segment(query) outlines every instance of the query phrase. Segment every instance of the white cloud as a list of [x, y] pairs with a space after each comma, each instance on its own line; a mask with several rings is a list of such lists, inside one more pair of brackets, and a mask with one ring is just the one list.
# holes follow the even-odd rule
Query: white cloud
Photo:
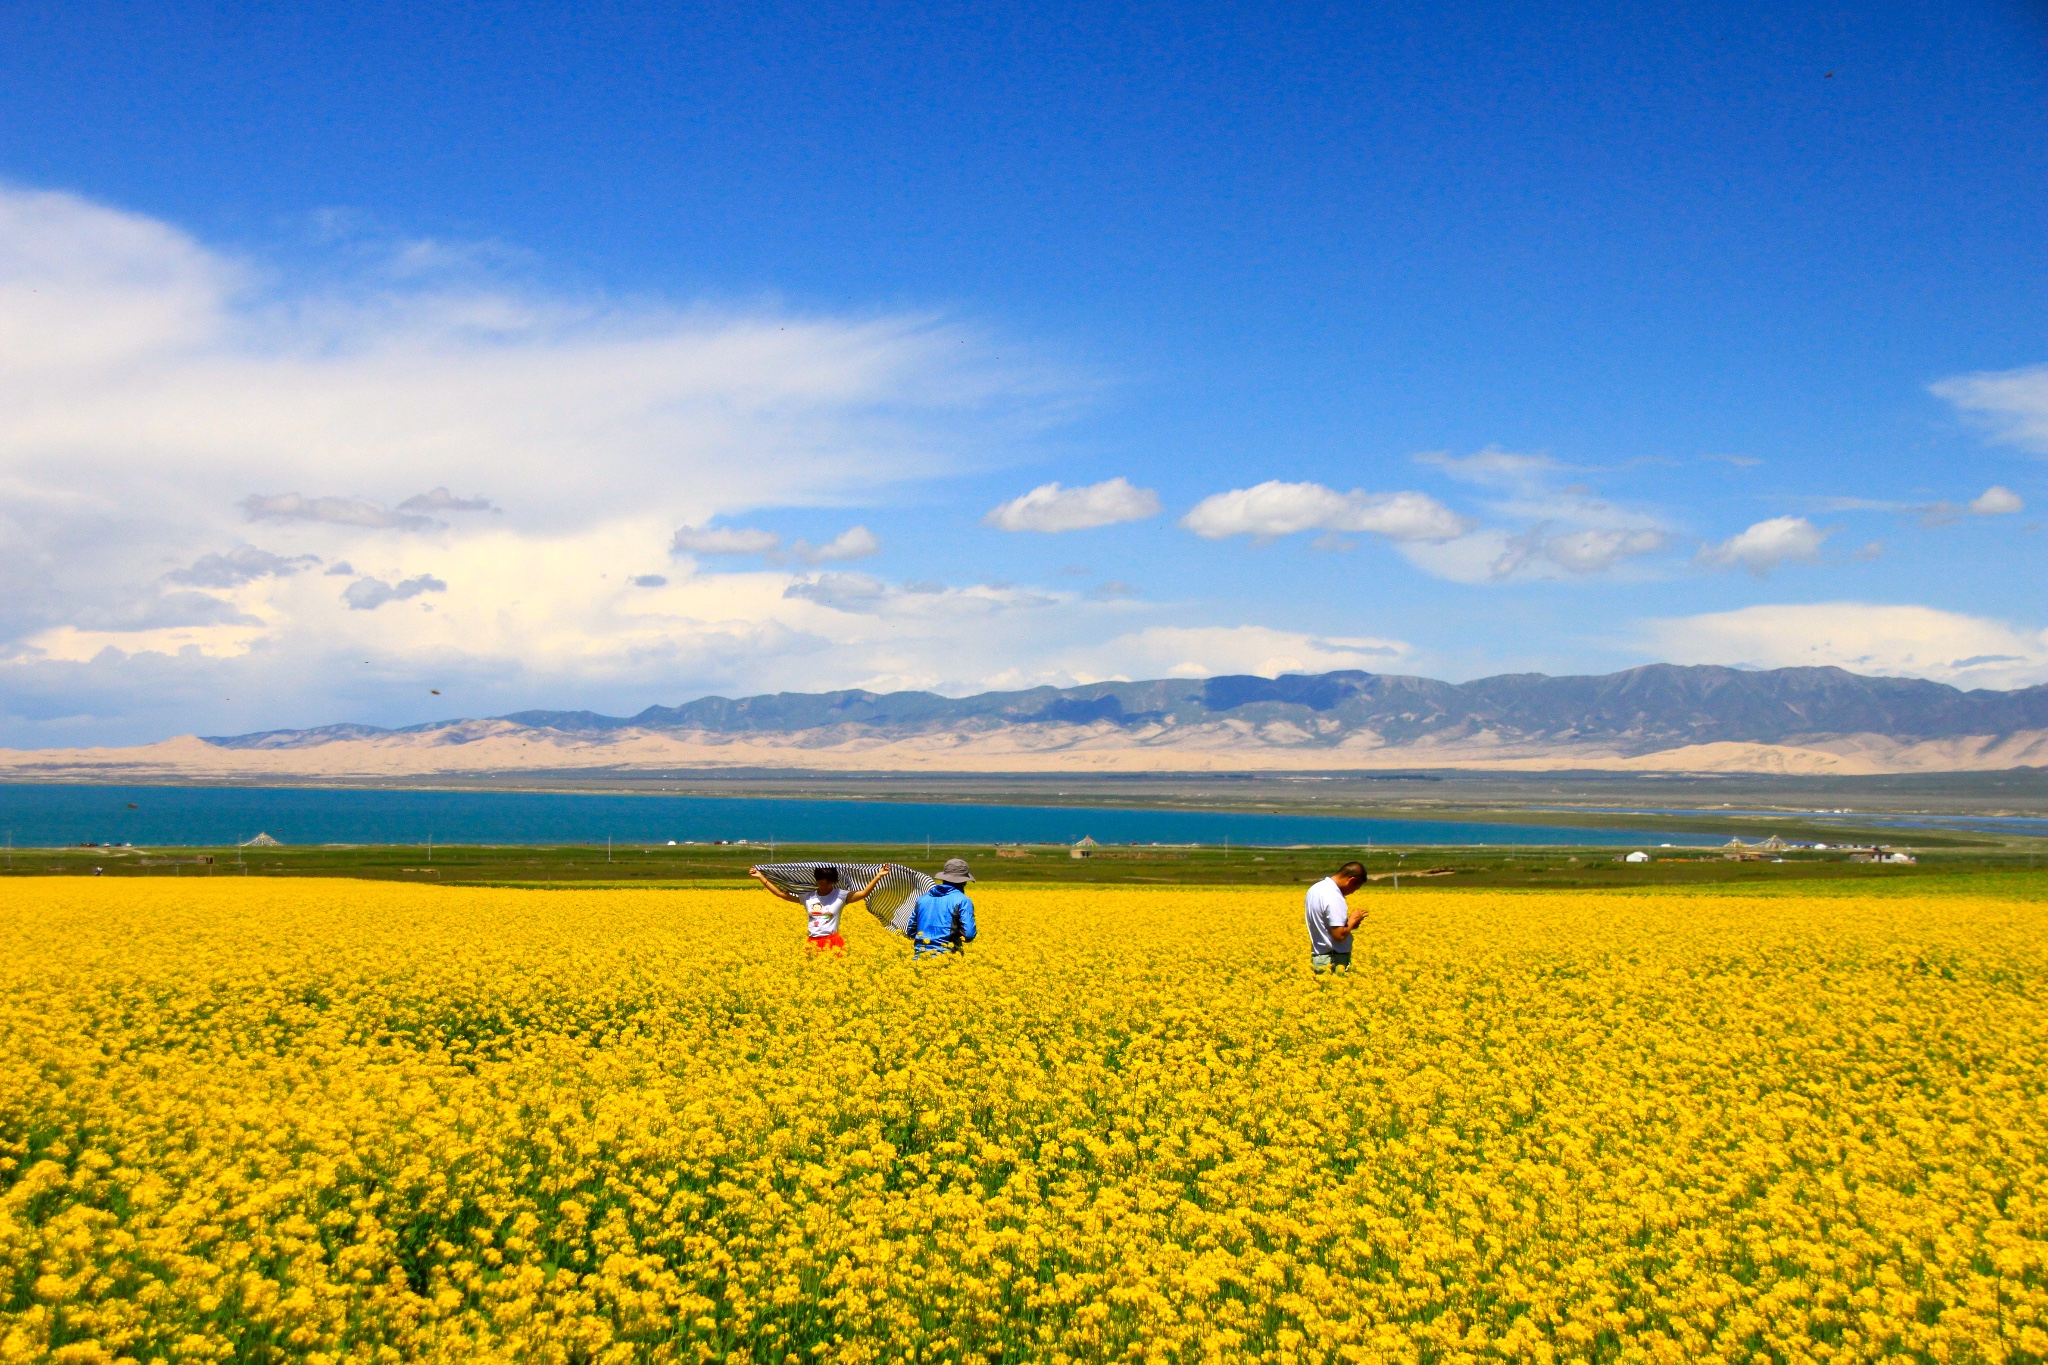
[[1074, 679], [1190, 677], [1242, 674], [1276, 677], [1286, 673], [1318, 673], [1344, 669], [1384, 671], [1410, 654], [1410, 647], [1402, 641], [1372, 638], [1324, 637], [1257, 626], [1209, 627], [1160, 627], [1130, 633], [1070, 657], [1063, 672]]
[[1542, 552], [1551, 560], [1570, 572], [1580, 574], [1604, 572], [1626, 559], [1656, 552], [1666, 546], [1668, 539], [1662, 532], [1650, 530], [1586, 529], [1546, 538], [1542, 543]]
[[365, 611], [374, 610], [390, 602], [405, 601], [429, 592], [439, 593], [447, 590], [446, 583], [430, 575], [423, 575], [391, 585], [377, 578], [363, 578], [349, 585], [341, 597], [351, 610]]
[[777, 550], [781, 544], [781, 537], [777, 532], [751, 528], [728, 528], [684, 527], [676, 530], [671, 541], [671, 553], [676, 555], [729, 556], [761, 554]]
[[1561, 478], [1576, 471], [1548, 456], [1523, 454], [1489, 447], [1470, 456], [1456, 457], [1441, 452], [1418, 455], [1417, 461], [1459, 481], [1497, 492], [1484, 511], [1522, 529], [1493, 526], [1474, 527], [1447, 542], [1403, 544], [1402, 553], [1414, 564], [1439, 577], [1470, 584], [1582, 578], [1613, 572], [1627, 563], [1667, 548], [1673, 537], [1659, 516], [1604, 499], [1582, 484], [1558, 485]]
[[880, 541], [864, 526], [854, 526], [823, 545], [814, 547], [799, 539], [791, 548], [792, 555], [801, 562], [815, 564], [853, 561], [871, 557], [880, 552]]
[[1669, 535], [1658, 529], [1587, 528], [1561, 532], [1547, 521], [1515, 534], [1496, 528], [1483, 528], [1440, 544], [1416, 543], [1401, 546], [1404, 557], [1431, 574], [1456, 582], [1479, 585], [1535, 580], [1560, 580], [1610, 572], [1629, 561], [1661, 550], [1669, 544]]
[[2038, 453], [2048, 453], [2048, 365], [2036, 365], [2007, 371], [1985, 372], [1960, 376], [1934, 384], [1930, 390], [1983, 422], [1990, 430], [1993, 439]]
[[481, 511], [496, 512], [501, 511], [485, 497], [458, 498], [444, 485], [406, 499], [398, 505], [398, 511], [431, 512], [462, 512]]
[[2024, 500], [2014, 492], [2002, 486], [1994, 485], [1969, 503], [1969, 510], [1974, 514], [1988, 516], [2020, 513], [2025, 507]]
[[[823, 609], [796, 601], [754, 617], [690, 573], [660, 587], [632, 586], [619, 567], [677, 554], [762, 553], [782, 546], [775, 533], [706, 526], [779, 508], [848, 505], [882, 498], [892, 485], [985, 462], [991, 439], [1031, 434], [1058, 412], [1053, 381], [959, 327], [917, 315], [842, 317], [626, 303], [503, 283], [489, 255], [414, 252], [385, 269], [352, 242], [306, 272], [234, 259], [161, 222], [64, 194], [0, 190], [0, 726], [58, 724], [73, 688], [96, 725], [186, 698], [197, 706], [269, 696], [283, 713], [249, 716], [250, 725], [389, 714], [384, 691], [350, 692], [351, 679], [433, 673], [492, 680], [512, 706], [534, 704], [528, 685], [581, 703], [614, 687], [730, 685], [746, 651], [830, 648], [788, 620]], [[265, 571], [244, 553], [252, 520], [277, 561], [363, 567], [355, 601], [426, 578], [451, 585], [432, 612], [352, 609], [320, 572]], [[825, 563], [872, 554], [876, 538], [858, 528], [809, 553]], [[790, 576], [775, 572], [757, 586], [760, 602], [780, 604]], [[771, 658], [755, 660], [755, 681], [786, 681]], [[169, 724], [210, 725], [203, 710]], [[175, 677], [208, 678], [188, 695]]]
[[1804, 517], [1781, 516], [1756, 523], [1717, 546], [1703, 547], [1698, 558], [1704, 566], [1718, 568], [1741, 567], [1760, 577], [1787, 563], [1815, 561], [1831, 530], [1817, 527]]
[[[194, 587], [213, 589], [233, 588], [267, 576], [287, 576], [320, 560], [313, 555], [281, 556], [249, 546], [241, 546], [226, 552], [202, 556], [189, 566], [164, 574], [164, 581]], [[338, 566], [347, 572], [346, 565]]]
[[1157, 515], [1162, 508], [1156, 491], [1133, 487], [1125, 477], [1118, 477], [1089, 486], [1066, 489], [1057, 482], [1047, 483], [988, 512], [984, 523], [1001, 530], [1057, 533], [1145, 519]]
[[1252, 487], [1216, 494], [1204, 499], [1181, 520], [1185, 528], [1206, 539], [1222, 539], [1243, 534], [1263, 541], [1310, 529], [1379, 534], [1398, 541], [1445, 541], [1464, 533], [1469, 523], [1436, 500], [1418, 491], [1369, 494], [1357, 489], [1345, 494], [1318, 484], [1269, 481]]
[[1415, 456], [1418, 463], [1433, 467], [1460, 481], [1481, 486], [1517, 490], [1536, 490], [1547, 486], [1558, 473], [1565, 472], [1567, 468], [1549, 456], [1517, 453], [1490, 446], [1470, 456], [1456, 457], [1444, 452], [1431, 452]]
[[1041, 609], [1071, 600], [1070, 595], [1056, 595], [993, 584], [956, 588], [930, 583], [907, 583], [896, 587], [865, 573], [828, 572], [792, 582], [782, 594], [785, 599], [813, 602], [837, 612], [897, 619], [984, 616], [1021, 609]]
[[1717, 663], [1759, 667], [1834, 666], [1865, 674], [1922, 677], [1966, 687], [2013, 688], [2048, 681], [2048, 632], [1921, 606], [1836, 602], [1792, 605], [1758, 605], [1731, 611], [1653, 620], [1645, 623], [1644, 648], [1658, 658], [1677, 663]]
[[[392, 509], [369, 499], [333, 496], [307, 497], [295, 492], [273, 495], [252, 494], [238, 503], [248, 520], [278, 522], [307, 521], [348, 527], [421, 531], [441, 526], [435, 519], [413, 512]], [[414, 497], [401, 507], [420, 501]]]

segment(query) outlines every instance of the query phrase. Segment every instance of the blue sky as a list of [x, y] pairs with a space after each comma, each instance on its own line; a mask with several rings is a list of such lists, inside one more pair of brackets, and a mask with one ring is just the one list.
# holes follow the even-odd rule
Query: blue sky
[[624, 711], [710, 692], [921, 685], [954, 692], [1103, 677], [1360, 667], [1462, 678], [1503, 671], [1600, 672], [1641, 662], [1826, 663], [1997, 688], [2046, 682], [2048, 371], [2043, 255], [2048, 19], [2021, 5], [1723, 6], [1677, 16], [1624, 6], [1022, 7], [67, 6], [0, 17], [0, 278], [18, 322], [0, 342], [1, 741], [23, 747], [572, 705]]

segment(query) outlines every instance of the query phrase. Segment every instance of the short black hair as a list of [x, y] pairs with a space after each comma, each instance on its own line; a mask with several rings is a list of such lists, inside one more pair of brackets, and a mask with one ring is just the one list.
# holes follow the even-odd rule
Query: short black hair
[[819, 881], [830, 880], [836, 882], [840, 880], [839, 868], [833, 866], [819, 866], [814, 869], [814, 880]]
[[1361, 881], [1367, 877], [1367, 871], [1363, 864], [1357, 861], [1351, 861], [1344, 864], [1338, 871], [1336, 875], [1341, 878], [1348, 880]]

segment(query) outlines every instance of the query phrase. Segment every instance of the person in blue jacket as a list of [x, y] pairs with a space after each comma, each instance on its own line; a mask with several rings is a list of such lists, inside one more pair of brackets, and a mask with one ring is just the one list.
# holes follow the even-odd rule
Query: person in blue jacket
[[974, 940], [977, 933], [973, 903], [964, 892], [963, 885], [974, 880], [964, 859], [956, 857], [947, 861], [934, 887], [920, 896], [915, 904], [907, 932], [912, 941], [914, 958], [958, 953], [965, 944]]

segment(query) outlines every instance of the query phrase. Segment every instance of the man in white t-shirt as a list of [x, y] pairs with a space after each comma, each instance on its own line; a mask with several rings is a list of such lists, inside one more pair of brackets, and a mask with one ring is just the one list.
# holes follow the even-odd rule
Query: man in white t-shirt
[[756, 866], [748, 870], [776, 898], [804, 906], [807, 914], [809, 947], [815, 952], [844, 950], [845, 942], [840, 930], [841, 917], [845, 906], [866, 900], [893, 868], [884, 863], [867, 884], [851, 893], [841, 887], [838, 868], [829, 866], [818, 866], [814, 872], [815, 892], [801, 896], [785, 891], [773, 883]]
[[1315, 883], [1308, 891], [1305, 904], [1305, 916], [1310, 942], [1312, 970], [1317, 974], [1348, 972], [1351, 962], [1354, 932], [1368, 913], [1365, 909], [1350, 910], [1346, 899], [1366, 883], [1366, 870], [1360, 862], [1352, 861], [1345, 864], [1332, 876]]

